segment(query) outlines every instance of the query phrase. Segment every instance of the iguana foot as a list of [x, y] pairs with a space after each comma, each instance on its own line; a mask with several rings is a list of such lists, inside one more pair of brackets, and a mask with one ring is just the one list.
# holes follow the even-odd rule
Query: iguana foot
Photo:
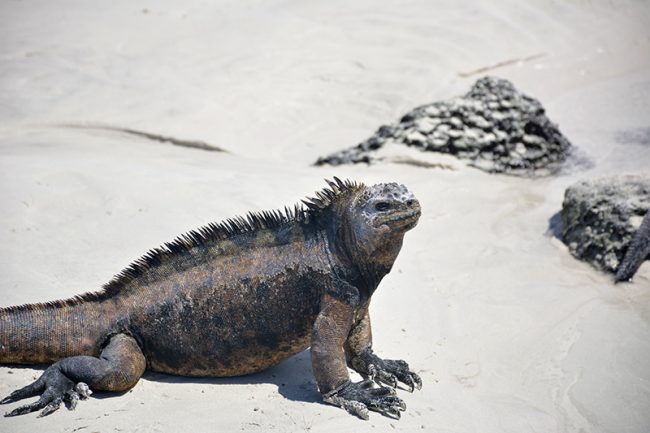
[[38, 417], [46, 416], [59, 409], [62, 403], [65, 402], [70, 410], [74, 410], [79, 400], [88, 398], [92, 392], [86, 384], [82, 382], [76, 384], [62, 373], [59, 369], [56, 363], [45, 370], [41, 377], [33, 383], [15, 391], [5, 398], [0, 401], [0, 404], [4, 404], [41, 394], [39, 400], [33, 403], [21, 406], [9, 412], [5, 413], [5, 417], [17, 416], [43, 409]]
[[371, 350], [366, 350], [352, 360], [351, 366], [358, 372], [369, 377], [379, 385], [386, 385], [396, 389], [399, 381], [406, 384], [411, 392], [422, 387], [422, 381], [418, 374], [410, 370], [409, 364], [402, 360], [384, 360], [375, 355]]
[[400, 398], [395, 395], [394, 389], [387, 387], [373, 388], [374, 383], [370, 378], [358, 383], [348, 382], [341, 389], [325, 394], [323, 398], [324, 402], [344, 408], [348, 412], [365, 420], [369, 419], [369, 409], [397, 419], [401, 418], [401, 411], [406, 410], [406, 405]]
[[33, 383], [14, 392], [4, 399], [0, 403], [9, 403], [40, 394], [40, 398], [34, 403], [22, 406], [4, 415], [15, 416], [41, 410], [40, 416], [45, 416], [57, 410], [65, 402], [69, 409], [74, 409], [79, 399], [87, 398], [91, 394], [90, 389], [123, 392], [135, 385], [145, 370], [146, 360], [134, 338], [126, 334], [116, 334], [109, 339], [108, 343], [102, 350], [99, 358], [91, 356], [82, 355], [65, 358], [48, 367], [40, 378]]
[[378, 365], [372, 364], [368, 365], [368, 376], [374, 381], [379, 384], [384, 384], [396, 388], [399, 381], [409, 386], [409, 391], [412, 392], [416, 389], [421, 389], [422, 385], [422, 381], [419, 375], [409, 369], [409, 365], [404, 360], [383, 360], [379, 359]]

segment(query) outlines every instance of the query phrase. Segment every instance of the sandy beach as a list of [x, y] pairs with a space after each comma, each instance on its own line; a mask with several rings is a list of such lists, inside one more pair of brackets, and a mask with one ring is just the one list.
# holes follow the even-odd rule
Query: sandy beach
[[[404, 1], [310, 2], [269, 0], [159, 2], [9, 1], [0, 2], [0, 306], [47, 301], [96, 290], [148, 250], [194, 228], [240, 214], [292, 205], [325, 186], [323, 179], [337, 176], [367, 183], [402, 182], [418, 197], [424, 211], [418, 226], [406, 236], [400, 256], [374, 296], [371, 308], [375, 352], [387, 358], [404, 358], [424, 380], [422, 391], [399, 393], [409, 407], [398, 422], [372, 412], [369, 422], [356, 419], [338, 408], [322, 404], [306, 351], [260, 374], [228, 379], [194, 379], [147, 373], [133, 389], [121, 395], [97, 393], [73, 412], [62, 409], [43, 420], [34, 414], [0, 420], [0, 432], [386, 432], [650, 432], [650, 263], [644, 262], [632, 283], [613, 285], [612, 278], [573, 258], [565, 246], [548, 231], [550, 218], [560, 210], [565, 188], [579, 180], [613, 175], [650, 173], [650, 5], [642, 1]], [[450, 165], [448, 169], [421, 168], [398, 164], [312, 167], [316, 158], [355, 144], [415, 106], [464, 94], [475, 80], [487, 74], [507, 78], [522, 92], [537, 98], [589, 165], [571, 163], [557, 176], [534, 180], [483, 173], [449, 156], [426, 156]], [[65, 125], [130, 128], [185, 140], [198, 140], [228, 150], [222, 153], [186, 148], [118, 132]], [[34, 380], [42, 370], [0, 365], [0, 397]]]

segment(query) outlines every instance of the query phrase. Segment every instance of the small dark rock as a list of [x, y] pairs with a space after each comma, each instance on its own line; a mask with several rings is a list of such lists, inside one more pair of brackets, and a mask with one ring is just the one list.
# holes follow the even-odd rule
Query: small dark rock
[[386, 125], [384, 125], [380, 127], [376, 133], [377, 136], [384, 138], [388, 138], [393, 136], [394, 132], [394, 128], [390, 126]]

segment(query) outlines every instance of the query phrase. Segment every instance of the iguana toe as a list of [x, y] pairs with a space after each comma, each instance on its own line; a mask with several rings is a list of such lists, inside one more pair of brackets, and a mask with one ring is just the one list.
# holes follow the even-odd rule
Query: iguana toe
[[420, 390], [422, 387], [422, 381], [418, 374], [415, 373], [411, 371], [409, 371], [402, 381], [410, 387], [410, 392], [414, 392], [415, 388], [416, 389]]
[[25, 398], [31, 397], [37, 395], [45, 390], [45, 381], [43, 375], [40, 378], [31, 384], [19, 389], [12, 392], [11, 394], [0, 401], [0, 404], [5, 404], [21, 400]]
[[412, 392], [416, 389], [421, 389], [422, 385], [422, 381], [420, 377], [415, 372], [411, 371], [409, 365], [405, 361], [401, 360], [384, 360], [384, 366], [391, 372], [396, 376], [399, 381], [409, 386], [409, 391]]
[[395, 375], [385, 370], [377, 368], [375, 365], [371, 364], [368, 368], [368, 376], [375, 382], [380, 385], [386, 385], [392, 388], [396, 388], [398, 384], [398, 380]]
[[83, 382], [80, 382], [76, 384], [74, 390], [78, 393], [82, 400], [88, 399], [92, 393], [92, 391], [87, 384]]
[[74, 389], [66, 392], [66, 396], [65, 400], [67, 404], [68, 409], [73, 410], [75, 409], [79, 400], [84, 400], [88, 398], [92, 393], [88, 385], [82, 382], [80, 382], [75, 385]]
[[45, 406], [38, 416], [39, 418], [42, 417], [46, 416], [58, 410], [63, 402], [63, 397], [61, 396], [56, 396]]
[[66, 392], [66, 394], [67, 406], [69, 410], [75, 410], [78, 402], [80, 398], [79, 394], [75, 391], [71, 390]]

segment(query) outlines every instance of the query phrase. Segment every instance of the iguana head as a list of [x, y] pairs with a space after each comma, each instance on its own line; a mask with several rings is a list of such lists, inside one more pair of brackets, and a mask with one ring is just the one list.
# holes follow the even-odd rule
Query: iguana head
[[383, 183], [370, 186], [363, 186], [357, 190], [345, 208], [343, 218], [346, 222], [344, 229], [344, 240], [348, 254], [352, 260], [360, 268], [365, 268], [372, 273], [376, 273], [375, 277], [381, 279], [391, 268], [402, 245], [403, 237], [406, 232], [416, 226], [421, 213], [420, 204], [413, 194], [403, 185], [395, 183]]
[[308, 215], [319, 221], [322, 227], [328, 227], [331, 245], [341, 261], [352, 265], [362, 273], [362, 277], [372, 287], [390, 270], [402, 244], [404, 233], [416, 226], [421, 213], [420, 204], [413, 194], [403, 185], [395, 183], [384, 183], [368, 186], [349, 181], [342, 181], [335, 177], [333, 181], [328, 181], [330, 188], [315, 193], [316, 197], [302, 201], [308, 208]]
[[381, 230], [387, 230], [401, 232], [405, 232], [415, 227], [421, 214], [420, 204], [413, 194], [403, 184], [391, 183], [380, 183], [363, 189], [352, 202], [352, 212], [357, 215], [356, 222], [363, 231], [366, 227]]

